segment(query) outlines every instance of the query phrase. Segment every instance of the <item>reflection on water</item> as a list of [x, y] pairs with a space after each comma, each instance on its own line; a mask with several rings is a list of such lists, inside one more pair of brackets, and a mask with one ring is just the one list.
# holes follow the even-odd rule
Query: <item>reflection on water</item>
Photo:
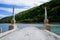
[[[43, 24], [16, 24], [19, 29], [21, 29], [25, 27], [34, 26], [40, 29], [43, 29], [44, 28]], [[52, 24], [50, 25], [51, 27], [51, 31], [59, 35], [60, 35], [60, 25], [58, 24]], [[3, 31], [4, 32], [8, 31], [8, 26], [11, 24], [0, 24], [0, 27], [2, 27]]]

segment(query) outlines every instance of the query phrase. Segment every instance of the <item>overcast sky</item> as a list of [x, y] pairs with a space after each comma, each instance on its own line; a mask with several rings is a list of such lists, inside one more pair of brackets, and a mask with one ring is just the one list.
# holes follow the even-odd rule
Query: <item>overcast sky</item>
[[35, 6], [37, 6], [44, 3], [50, 1], [48, 0], [0, 0], [0, 18], [6, 17], [7, 16], [11, 16], [12, 14], [12, 8], [15, 7], [15, 13], [18, 13], [22, 11], [26, 10]]

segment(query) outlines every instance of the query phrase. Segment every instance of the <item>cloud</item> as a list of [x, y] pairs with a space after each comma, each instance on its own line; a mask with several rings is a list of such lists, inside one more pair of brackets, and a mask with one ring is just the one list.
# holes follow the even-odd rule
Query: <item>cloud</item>
[[13, 5], [9, 4], [11, 5], [7, 4], [0, 4], [0, 7], [5, 8], [14, 8], [12, 7], [17, 8], [26, 8], [30, 6], [20, 5]]
[[[12, 14], [13, 10], [13, 8], [0, 8], [0, 13], [3, 11], [5, 15], [5, 11], [7, 15], [8, 12]], [[29, 9], [30, 8], [25, 8], [19, 9], [21, 8], [15, 8], [14, 11], [14, 13], [18, 13], [25, 10]]]
[[0, 14], [0, 17], [5, 17], [9, 15], [4, 15]]
[[10, 15], [4, 15], [0, 14], [0, 19], [4, 17], [5, 17]]
[[26, 10], [29, 9], [29, 8], [25, 9], [15, 9], [15, 13], [18, 13]]
[[[34, 7], [32, 6], [37, 6], [38, 4], [39, 3], [40, 4], [44, 2], [48, 2], [50, 0], [0, 0], [0, 3], [8, 4], [15, 5], [21, 5], [30, 6]], [[37, 5], [35, 5], [36, 3]]]
[[11, 12], [12, 14], [12, 9], [10, 8], [1, 8], [0, 6], [0, 12], [2, 10], [7, 12]]

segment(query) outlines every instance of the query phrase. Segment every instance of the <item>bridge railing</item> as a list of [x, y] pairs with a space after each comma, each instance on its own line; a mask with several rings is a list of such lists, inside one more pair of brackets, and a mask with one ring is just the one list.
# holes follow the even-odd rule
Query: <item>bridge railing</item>
[[0, 38], [1, 38], [15, 31], [15, 29], [13, 29], [11, 30], [6, 32], [0, 33]]
[[55, 40], [60, 40], [60, 36], [54, 33], [47, 30], [43, 30], [48, 33], [54, 37], [57, 39]]

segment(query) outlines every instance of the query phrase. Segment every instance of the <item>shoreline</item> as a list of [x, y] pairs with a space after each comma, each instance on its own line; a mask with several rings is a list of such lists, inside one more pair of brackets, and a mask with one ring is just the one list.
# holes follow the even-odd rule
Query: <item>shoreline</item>
[[[15, 23], [18, 24], [44, 24], [44, 22], [39, 22], [41, 23]], [[48, 24], [60, 24], [60, 22], [51, 22]], [[12, 24], [10, 23], [0, 23], [1, 24]]]

